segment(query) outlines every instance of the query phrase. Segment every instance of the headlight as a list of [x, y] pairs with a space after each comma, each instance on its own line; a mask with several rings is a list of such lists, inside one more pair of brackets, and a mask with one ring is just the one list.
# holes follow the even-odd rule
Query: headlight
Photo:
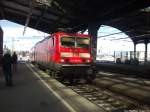
[[90, 53], [79, 53], [79, 56], [82, 58], [90, 58]]
[[62, 63], [66, 61], [63, 59], [61, 59], [60, 62], [62, 62]]
[[88, 63], [90, 63], [90, 60], [88, 59], [85, 61]]
[[73, 57], [73, 53], [69, 52], [61, 52], [61, 57]]

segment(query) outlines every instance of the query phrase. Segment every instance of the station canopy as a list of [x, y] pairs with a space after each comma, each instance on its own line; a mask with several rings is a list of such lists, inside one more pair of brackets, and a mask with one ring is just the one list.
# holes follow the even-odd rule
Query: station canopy
[[132, 40], [137, 43], [144, 42], [146, 41], [149, 42], [150, 32], [150, 13], [149, 8], [150, 4], [149, 0], [0, 0], [0, 19], [4, 19], [20, 24], [42, 31], [48, 33], [52, 33], [64, 28], [69, 29], [70, 33], [71, 32], [85, 31], [88, 27], [89, 24], [106, 25], [111, 26], [117, 28], [122, 31], [129, 35]]

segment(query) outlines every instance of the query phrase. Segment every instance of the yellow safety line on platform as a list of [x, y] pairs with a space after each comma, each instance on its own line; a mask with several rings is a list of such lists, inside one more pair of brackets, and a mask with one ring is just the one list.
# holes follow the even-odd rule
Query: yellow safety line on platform
[[27, 63], [26, 65], [33, 73], [36, 77], [40, 79], [43, 84], [55, 95], [66, 107], [71, 111], [69, 112], [78, 112], [74, 110], [61, 96], [59, 96], [59, 94], [54, 91], [53, 90], [42, 78], [37, 74], [39, 73], [36, 73]]

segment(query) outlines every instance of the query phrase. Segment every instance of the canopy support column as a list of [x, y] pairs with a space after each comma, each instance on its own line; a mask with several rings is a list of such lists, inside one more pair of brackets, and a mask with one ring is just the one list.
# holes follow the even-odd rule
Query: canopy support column
[[92, 54], [94, 62], [96, 60], [96, 56], [97, 46], [97, 38], [98, 30], [100, 25], [94, 23], [90, 23], [88, 26], [88, 33], [91, 37], [91, 42], [92, 46], [90, 47], [92, 47], [91, 51], [92, 49]]
[[147, 57], [148, 45], [148, 41], [146, 39], [144, 43], [145, 45], [145, 62], [147, 62]]
[[134, 43], [134, 59], [136, 59], [136, 47], [137, 43], [135, 41]]

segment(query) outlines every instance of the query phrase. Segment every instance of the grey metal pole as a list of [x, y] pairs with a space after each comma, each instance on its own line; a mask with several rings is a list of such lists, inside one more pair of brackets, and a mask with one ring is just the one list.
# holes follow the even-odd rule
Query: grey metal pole
[[147, 62], [147, 54], [148, 49], [147, 45], [148, 47], [148, 42], [143, 43], [145, 44], [145, 62]]

